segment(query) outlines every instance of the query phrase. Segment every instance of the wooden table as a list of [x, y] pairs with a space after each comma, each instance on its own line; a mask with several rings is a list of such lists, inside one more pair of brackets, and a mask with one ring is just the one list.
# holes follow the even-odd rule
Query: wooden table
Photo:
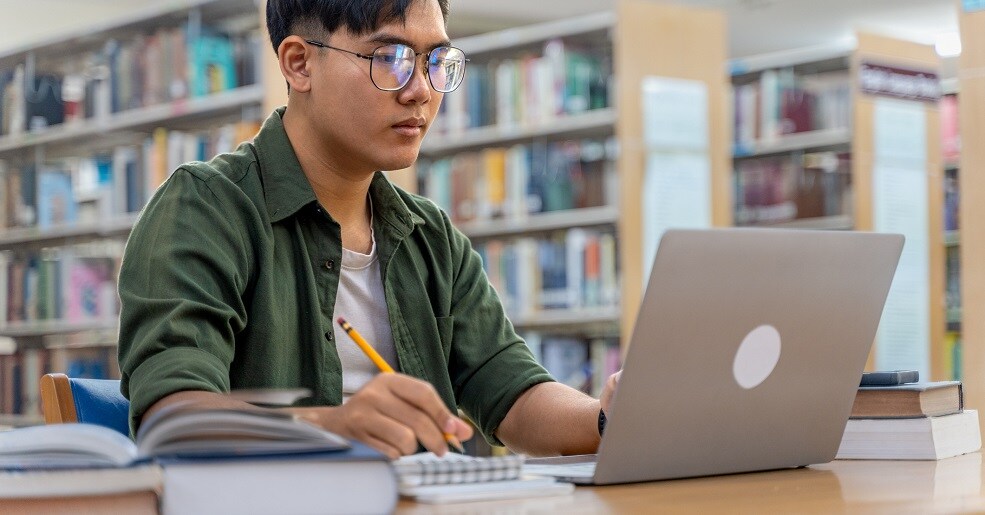
[[616, 513], [832, 513], [938, 513], [985, 512], [982, 458], [980, 452], [939, 461], [838, 461], [801, 469], [598, 487], [578, 487], [571, 496], [447, 505], [426, 505], [401, 500], [397, 512], [401, 514], [445, 513], [489, 514]]

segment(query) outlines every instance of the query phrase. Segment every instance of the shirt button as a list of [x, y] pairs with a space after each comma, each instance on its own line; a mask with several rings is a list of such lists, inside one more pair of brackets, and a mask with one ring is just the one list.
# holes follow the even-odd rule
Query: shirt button
[[332, 341], [333, 339], [333, 332], [331, 331], [325, 333], [325, 336], [328, 341]]
[[325, 268], [328, 270], [334, 270], [334, 267], [335, 265], [333, 260], [327, 260], [325, 263]]

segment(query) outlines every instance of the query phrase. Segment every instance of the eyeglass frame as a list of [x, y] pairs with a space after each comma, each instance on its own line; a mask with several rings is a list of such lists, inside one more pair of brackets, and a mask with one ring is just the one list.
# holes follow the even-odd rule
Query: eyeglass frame
[[[321, 48], [331, 49], [350, 54], [363, 59], [369, 60], [371, 65], [370, 72], [370, 77], [371, 81], [376, 88], [382, 91], [399, 91], [408, 85], [416, 71], [419, 55], [425, 55], [430, 59], [431, 53], [440, 48], [449, 48], [457, 50], [464, 56], [465, 52], [458, 48], [448, 45], [440, 45], [430, 50], [425, 54], [425, 52], [418, 52], [408, 45], [397, 43], [392, 43], [379, 46], [374, 49], [372, 54], [365, 54], [332, 46], [316, 40], [310, 39], [304, 39], [305, 42], [314, 46]], [[392, 46], [402, 46], [407, 48], [414, 52], [414, 67], [405, 82], [399, 87], [390, 89], [381, 87], [377, 84], [372, 74], [372, 67], [374, 63], [376, 52], [383, 48]], [[429, 85], [435, 91], [443, 94], [452, 92], [458, 89], [464, 80], [465, 72], [462, 73], [462, 79], [453, 89], [446, 91], [442, 91], [435, 87], [432, 81], [428, 69], [426, 65], [423, 69]], [[463, 67], [468, 68], [464, 63], [471, 61], [466, 57], [463, 61]]]

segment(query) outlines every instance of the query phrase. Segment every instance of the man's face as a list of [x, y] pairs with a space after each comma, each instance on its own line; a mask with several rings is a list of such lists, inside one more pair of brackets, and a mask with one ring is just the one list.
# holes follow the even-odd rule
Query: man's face
[[422, 55], [418, 56], [414, 73], [407, 85], [397, 91], [382, 91], [375, 86], [370, 76], [371, 61], [344, 52], [320, 48], [310, 63], [312, 86], [306, 116], [310, 117], [333, 162], [344, 169], [359, 172], [402, 169], [412, 165], [417, 157], [422, 139], [436, 116], [443, 95], [432, 89], [424, 72], [426, 55], [434, 47], [446, 45], [448, 41], [440, 8], [435, 0], [417, 0], [411, 4], [406, 13], [406, 24], [395, 20], [368, 34], [356, 35], [343, 28], [334, 32], [325, 44], [370, 56], [378, 46], [401, 42]]

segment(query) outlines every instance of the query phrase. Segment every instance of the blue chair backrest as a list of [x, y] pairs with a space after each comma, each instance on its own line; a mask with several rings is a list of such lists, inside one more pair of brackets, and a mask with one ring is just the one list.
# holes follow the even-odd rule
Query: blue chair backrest
[[98, 424], [115, 430], [129, 437], [129, 402], [120, 391], [120, 380], [69, 378], [74, 403], [78, 422], [83, 423]]

